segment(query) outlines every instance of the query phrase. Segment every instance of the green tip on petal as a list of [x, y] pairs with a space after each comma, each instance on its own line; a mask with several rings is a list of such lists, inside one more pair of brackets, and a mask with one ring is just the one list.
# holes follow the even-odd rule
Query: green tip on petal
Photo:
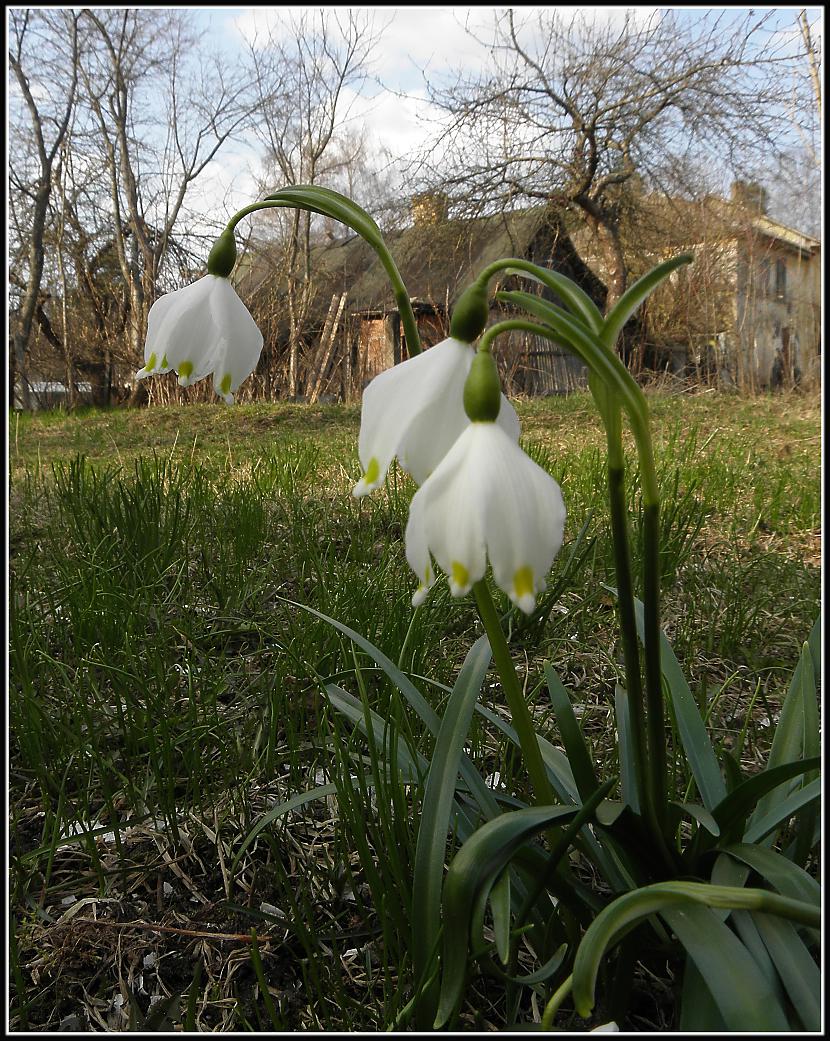
[[454, 593], [456, 588], [460, 591], [455, 595], [460, 595], [466, 590], [470, 583], [470, 578], [468, 569], [460, 562], [454, 561], [451, 565], [451, 582]]
[[156, 366], [156, 353], [152, 352], [149, 357], [146, 363], [145, 368], [146, 372], [151, 372]]
[[229, 394], [231, 385], [232, 377], [231, 373], [225, 373], [220, 383], [220, 391], [223, 396], [227, 396]]
[[[164, 368], [169, 368], [169, 365], [167, 357], [165, 352], [162, 358], [161, 367]], [[154, 359], [155, 355], [153, 355]]]
[[194, 367], [192, 361], [183, 361], [179, 367], [178, 374], [180, 378], [187, 379], [192, 375]]
[[513, 600], [525, 613], [530, 614], [535, 607], [535, 597], [533, 573], [529, 566], [523, 566], [516, 571], [513, 578]]

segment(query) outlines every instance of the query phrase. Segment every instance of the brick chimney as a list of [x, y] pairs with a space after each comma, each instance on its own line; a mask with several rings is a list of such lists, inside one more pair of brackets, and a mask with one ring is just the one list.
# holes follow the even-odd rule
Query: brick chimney
[[746, 209], [762, 214], [766, 214], [767, 210], [768, 194], [767, 190], [757, 182], [749, 182], [741, 180], [737, 180], [732, 183], [731, 190], [731, 198], [732, 202]]

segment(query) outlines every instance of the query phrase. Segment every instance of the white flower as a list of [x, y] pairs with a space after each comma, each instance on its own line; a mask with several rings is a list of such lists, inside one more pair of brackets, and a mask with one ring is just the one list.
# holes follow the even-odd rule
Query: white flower
[[407, 558], [420, 582], [412, 601], [415, 606], [422, 602], [434, 580], [430, 554], [448, 576], [453, 596], [464, 596], [476, 582], [483, 578], [489, 558], [495, 582], [524, 613], [531, 613], [535, 607], [537, 595], [545, 588], [545, 577], [562, 542], [566, 513], [561, 491], [554, 479], [528, 457], [496, 422], [472, 422], [462, 433], [439, 465], [413, 497], [405, 538]]
[[179, 374], [179, 385], [187, 386], [213, 373], [215, 391], [229, 404], [233, 403], [233, 393], [255, 368], [262, 348], [263, 338], [253, 319], [227, 278], [209, 274], [194, 283], [157, 300], [150, 309], [145, 350], [145, 365], [136, 375], [136, 379], [174, 369]]
[[[464, 411], [463, 400], [464, 384], [475, 354], [470, 345], [456, 339], [449, 338], [410, 359], [380, 373], [364, 390], [358, 451], [364, 475], [352, 492], [359, 498], [381, 485], [393, 458], [396, 454], [401, 465], [419, 485], [424, 482], [470, 422]], [[519, 437], [519, 422], [514, 409], [502, 394], [498, 423], [515, 442]]]

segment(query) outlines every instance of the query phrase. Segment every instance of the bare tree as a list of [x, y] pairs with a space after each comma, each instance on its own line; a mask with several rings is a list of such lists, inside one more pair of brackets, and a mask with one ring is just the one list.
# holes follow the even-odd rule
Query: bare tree
[[81, 69], [84, 102], [88, 106], [106, 164], [111, 211], [113, 244], [129, 299], [129, 346], [133, 361], [140, 353], [145, 333], [147, 315], [180, 221], [187, 193], [228, 139], [246, 125], [252, 113], [243, 78], [235, 71], [229, 73], [218, 58], [211, 59], [199, 51], [199, 40], [191, 30], [186, 11], [139, 9], [86, 9], [83, 14], [90, 31], [90, 45]]
[[565, 15], [551, 7], [537, 14], [534, 35], [512, 10], [496, 12], [488, 71], [450, 87], [431, 89], [431, 99], [448, 117], [436, 146], [421, 161], [433, 180], [454, 194], [487, 198], [496, 209], [541, 200], [575, 214], [590, 230], [608, 289], [607, 306], [611, 306], [627, 287], [631, 263], [620, 236], [623, 220], [641, 188], [672, 189], [676, 169], [689, 161], [735, 171], [761, 144], [769, 151], [780, 151], [782, 113], [787, 99], [781, 84], [782, 70], [792, 64], [792, 55], [769, 46], [768, 13], [708, 12], [691, 19], [685, 11], [660, 10], [646, 18], [628, 11], [621, 20], [588, 21], [581, 11]]
[[[266, 176], [262, 189], [271, 190], [290, 184], [325, 184], [334, 188], [346, 169], [355, 169], [365, 153], [362, 135], [347, 126], [350, 108], [344, 96], [364, 81], [378, 37], [369, 15], [349, 9], [339, 11], [293, 14], [286, 20], [270, 26], [265, 36], [250, 42], [249, 57], [259, 116], [257, 130], [265, 149]], [[301, 365], [307, 321], [314, 296], [311, 260], [313, 217], [308, 211], [292, 210], [270, 216], [284, 247], [281, 266], [289, 325], [286, 385], [288, 397], [295, 398], [300, 391]]]
[[[10, 166], [10, 181], [12, 189], [27, 199], [27, 219], [25, 223], [25, 277], [18, 271], [18, 281], [23, 287], [14, 331], [13, 356], [15, 370], [10, 381], [10, 391], [14, 394], [15, 376], [19, 377], [21, 401], [24, 408], [30, 408], [30, 396], [27, 375], [27, 353], [39, 300], [44, 264], [44, 233], [52, 188], [54, 164], [65, 138], [76, 100], [79, 49], [78, 12], [70, 11], [48, 12], [12, 8], [9, 13], [10, 44], [9, 61], [29, 117], [31, 138], [35, 145], [36, 158], [32, 172]], [[53, 98], [61, 99], [55, 105]]]

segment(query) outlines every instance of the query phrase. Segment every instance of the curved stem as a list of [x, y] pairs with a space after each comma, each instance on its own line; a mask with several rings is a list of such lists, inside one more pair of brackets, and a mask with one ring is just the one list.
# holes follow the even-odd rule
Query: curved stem
[[552, 1030], [554, 1018], [564, 1000], [571, 992], [573, 984], [573, 974], [570, 974], [556, 991], [548, 1002], [541, 1020], [540, 1028], [543, 1032]]
[[571, 310], [581, 316], [595, 333], [599, 333], [603, 325], [603, 318], [599, 309], [587, 293], [569, 278], [547, 268], [542, 267], [524, 259], [516, 258], [504, 258], [491, 263], [481, 272], [476, 281], [486, 283], [499, 271], [505, 270], [509, 273], [520, 272], [543, 284], [553, 291], [570, 306]]
[[481, 620], [487, 635], [521, 748], [522, 753], [537, 803], [541, 805], [549, 805], [555, 802], [554, 794], [544, 765], [531, 717], [490, 592], [484, 579], [473, 585], [473, 591]]
[[[304, 204], [294, 196], [288, 200], [272, 199], [260, 201], [243, 208], [234, 215], [228, 223], [226, 230], [232, 231], [245, 216], [262, 209], [281, 207], [303, 208], [335, 218], [353, 228], [376, 252], [392, 285], [393, 292], [403, 327], [408, 352], [411, 357], [421, 352], [420, 338], [410, 298], [398, 269], [382, 237], [373, 222], [360, 222], [358, 227], [346, 220], [341, 211], [331, 212], [324, 206], [325, 198], [320, 198], [321, 205]], [[306, 187], [303, 191], [311, 190]]]

